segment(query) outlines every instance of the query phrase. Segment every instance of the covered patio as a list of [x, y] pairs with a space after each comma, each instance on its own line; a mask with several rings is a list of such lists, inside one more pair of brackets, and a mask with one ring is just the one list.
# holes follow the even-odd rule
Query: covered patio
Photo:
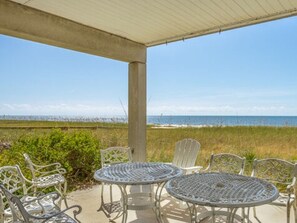
[[[133, 161], [146, 162], [147, 73], [147, 48], [176, 41], [182, 41], [187, 39], [215, 33], [220, 33], [228, 30], [284, 18], [297, 15], [297, 0], [274, 0], [270, 1], [258, 0], [196, 0], [188, 1], [174, 0], [170, 1], [158, 0], [149, 1], [115, 0], [98, 1], [92, 0], [66, 0], [62, 1], [56, 0], [51, 1], [37, 0], [0, 0], [0, 34], [12, 36], [90, 54], [126, 62], [129, 64], [128, 80], [128, 145], [133, 151]], [[99, 201], [99, 185], [91, 189], [70, 193], [69, 204], [80, 204], [84, 211], [79, 217], [83, 222], [109, 222], [103, 213], [97, 212]], [[176, 223], [181, 222], [188, 222], [188, 216], [187, 209], [179, 208], [174, 199], [168, 198], [162, 202], [163, 215], [166, 222]], [[262, 206], [259, 216], [265, 222], [284, 222], [285, 208], [278, 208], [267, 206]], [[127, 222], [155, 222], [155, 216], [152, 210], [142, 212], [132, 211]]]

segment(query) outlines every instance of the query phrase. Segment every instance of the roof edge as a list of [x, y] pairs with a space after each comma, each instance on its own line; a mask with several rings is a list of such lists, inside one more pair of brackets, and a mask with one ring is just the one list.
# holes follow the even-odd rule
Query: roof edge
[[151, 42], [144, 44], [148, 47], [151, 47], [174, 42], [188, 39], [215, 33], [221, 33], [221, 32], [244, 27], [248, 26], [276, 20], [290, 17], [295, 16], [297, 16], [297, 8], [295, 8], [295, 9], [283, 11], [265, 16], [248, 19], [233, 23], [225, 24], [227, 25], [213, 27], [209, 29], [201, 30], [203, 31], [192, 32], [187, 34], [175, 36], [167, 39], [163, 39], [156, 41]]
[[0, 34], [14, 36], [20, 38], [55, 46], [99, 56], [126, 62], [137, 62], [146, 63], [146, 47], [145, 45], [104, 31], [81, 24], [71, 20], [17, 3], [6, 0], [0, 2]]

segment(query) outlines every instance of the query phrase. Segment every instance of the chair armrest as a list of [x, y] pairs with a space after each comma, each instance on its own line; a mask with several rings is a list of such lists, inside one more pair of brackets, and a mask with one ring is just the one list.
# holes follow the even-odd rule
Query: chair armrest
[[182, 169], [184, 174], [194, 173], [198, 173], [203, 167], [201, 166], [195, 166], [191, 167], [181, 168]]
[[289, 195], [292, 194], [296, 193], [294, 194], [297, 195], [297, 182], [296, 177], [294, 177], [292, 183], [291, 184], [287, 186], [287, 191]]
[[[178, 168], [182, 169], [184, 175], [185, 174], [199, 172], [200, 172], [200, 170], [204, 167], [200, 166], [194, 166], [192, 167], [180, 167]], [[164, 163], [166, 164], [173, 165], [172, 163]]]
[[26, 197], [34, 197], [35, 198], [40, 197], [45, 195], [45, 193], [41, 191], [38, 191], [34, 192], [30, 192], [25, 194], [15, 195], [16, 196], [20, 198], [20, 199]]
[[61, 174], [66, 174], [66, 169], [62, 168], [60, 163], [51, 163], [53, 164], [43, 165], [38, 165], [34, 164], [35, 167], [37, 168], [34, 170], [42, 175], [51, 174], [56, 174], [54, 173]]
[[[53, 192], [41, 196], [39, 197], [31, 197], [26, 195], [21, 198], [17, 196], [9, 194], [7, 195], [6, 193], [6, 196], [13, 196], [10, 198], [8, 197], [13, 204], [13, 206], [17, 206], [22, 215], [26, 218], [29, 216], [30, 217], [33, 213], [37, 214], [56, 213], [61, 211], [60, 208], [55, 202], [60, 196], [57, 192]], [[9, 205], [11, 206], [11, 202]]]
[[57, 173], [61, 174], [65, 174], [66, 172], [67, 171], [63, 168], [62, 167], [61, 163], [58, 163], [58, 162], [45, 165], [41, 165], [35, 164], [32, 162], [30, 163], [35, 167], [35, 171], [40, 173], [43, 174]]
[[209, 172], [210, 167], [208, 166], [207, 168], [203, 169], [202, 169], [198, 172], [202, 173], [206, 173]]
[[42, 200], [49, 200], [53, 205], [53, 206], [56, 210], [60, 210], [60, 208], [56, 203], [56, 201], [62, 196], [58, 193], [56, 192], [52, 192], [47, 194], [46, 194], [36, 197], [30, 197], [30, 198], [26, 200], [26, 196], [28, 195], [23, 196], [23, 198], [21, 200], [23, 205], [25, 206], [33, 204], [38, 204], [40, 208], [44, 210], [43, 203], [42, 205]]
[[62, 196], [57, 192], [50, 192], [52, 193], [45, 194], [37, 197], [28, 201], [23, 202], [23, 204], [27, 204], [28, 203], [37, 201], [48, 197], [52, 198], [53, 202], [54, 201], [58, 199], [60, 199], [58, 198]]
[[32, 163], [32, 165], [38, 168], [44, 168], [55, 167], [57, 169], [62, 167], [62, 165], [60, 163], [56, 162], [57, 163], [53, 163], [45, 165], [40, 165]]
[[[68, 214], [64, 213], [72, 209], [75, 209], [71, 212], [73, 212], [74, 219], [79, 223], [81, 223], [77, 218], [76, 216], [81, 213], [82, 209], [82, 207], [78, 205], [74, 205], [62, 210], [57, 212], [51, 213], [47, 213], [42, 216], [40, 216], [32, 215], [28, 213], [29, 218], [34, 219], [43, 220], [45, 220], [41, 222], [47, 222], [47, 220], [49, 220], [55, 217], [57, 217], [62, 214], [66, 214], [64, 216], [68, 218], [69, 219], [71, 218]], [[69, 222], [67, 221], [66, 221], [64, 222]]]
[[[74, 218], [75, 219], [80, 223], [80, 222], [76, 217], [82, 210], [81, 206], [77, 205], [74, 205], [63, 210], [57, 209], [56, 211], [49, 213], [44, 213], [44, 214], [39, 216], [30, 214], [30, 213], [25, 210], [25, 208], [24, 203], [20, 203], [20, 201], [18, 197], [14, 196], [10, 198], [13, 203], [17, 205], [19, 209], [23, 216], [26, 216], [27, 220], [28, 219], [45, 220], [41, 222], [46, 222], [52, 218], [57, 217], [63, 213], [66, 218], [70, 219], [71, 217], [64, 213], [69, 210], [71, 209], [76, 209], [74, 210], [73, 210]], [[48, 196], [51, 194], [57, 195], [55, 194], [58, 194], [54, 192], [41, 197], [36, 199], [39, 199], [43, 197]]]
[[58, 168], [60, 169], [57, 169], [46, 171], [40, 169], [34, 170], [41, 175], [38, 176], [45, 176], [51, 174], [62, 174], [60, 175], [66, 174], [67, 170], [66, 172], [66, 169], [62, 168]]

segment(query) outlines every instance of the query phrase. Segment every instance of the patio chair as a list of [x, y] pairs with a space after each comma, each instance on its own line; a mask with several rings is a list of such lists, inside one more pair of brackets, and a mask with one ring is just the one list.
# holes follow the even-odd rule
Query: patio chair
[[41, 165], [33, 163], [29, 155], [25, 153], [23, 155], [25, 159], [27, 165], [31, 172], [32, 176], [32, 182], [34, 191], [38, 191], [36, 190], [41, 189], [52, 187], [54, 187], [55, 188], [57, 192], [59, 192], [65, 203], [66, 207], [68, 207], [67, 201], [66, 198], [67, 186], [67, 182], [64, 176], [62, 175], [66, 174], [66, 169], [62, 168], [60, 163], [53, 163], [45, 165]]
[[[254, 160], [253, 164], [252, 177], [255, 177], [266, 180], [274, 184], [278, 187], [281, 192], [279, 197], [269, 205], [283, 206], [287, 208], [287, 223], [291, 222], [290, 221], [290, 211], [292, 206], [294, 210], [295, 223], [297, 223], [297, 209], [296, 211], [297, 203], [296, 199], [297, 193], [297, 163], [292, 163], [284, 160], [273, 158], [266, 158], [268, 159]], [[258, 222], [262, 222], [258, 218], [256, 214], [256, 208], [253, 208], [254, 216]]]
[[[8, 190], [9, 192], [20, 196], [20, 201], [24, 203], [34, 200], [36, 200], [37, 196], [32, 196], [29, 194], [32, 185], [30, 181], [25, 178], [20, 169], [18, 165], [14, 166], [8, 166], [0, 167], [0, 184]], [[26, 206], [26, 209], [29, 213], [34, 214], [50, 212], [54, 210], [58, 210], [58, 208], [54, 202], [53, 204], [51, 195], [47, 195], [40, 199], [39, 203], [35, 202], [31, 202], [31, 204]], [[10, 222], [13, 216], [11, 208], [10, 208], [7, 200], [2, 196], [0, 200], [0, 223], [6, 222]]]
[[[26, 202], [22, 202], [19, 197], [14, 195], [1, 184], [0, 185], [0, 189], [3, 195], [6, 199], [10, 207], [12, 214], [12, 222], [17, 223], [15, 222], [33, 223], [31, 222], [38, 223], [46, 222], [65, 223], [72, 223], [81, 222], [75, 217], [80, 213], [82, 209], [79, 205], [75, 205], [65, 209], [61, 211], [57, 211], [34, 214], [28, 212], [28, 206], [32, 205], [32, 203], [36, 204], [40, 204], [40, 200], [49, 195], [42, 196], [30, 201]], [[73, 218], [64, 212], [74, 209], [73, 212], [74, 217]], [[53, 192], [52, 195], [56, 195], [53, 198], [53, 202], [61, 196], [56, 192]]]
[[[218, 154], [213, 154], [211, 155], [208, 167], [204, 170], [201, 172], [222, 172], [226, 173], [243, 175], [244, 171], [245, 163], [246, 159], [243, 157], [238, 156], [234, 154], [226, 153], [222, 153]], [[211, 208], [212, 212], [211, 216], [213, 220], [214, 223], [215, 221], [215, 216], [218, 215], [223, 215], [228, 216], [229, 212], [229, 210], [226, 211], [222, 210], [215, 210], [215, 208]], [[242, 219], [246, 217], [244, 209], [242, 209], [242, 216], [236, 215], [235, 218], [240, 221], [242, 221]]]
[[[131, 148], [127, 147], [109, 147], [109, 148], [101, 150], [100, 149], [101, 159], [101, 166], [102, 168], [107, 167], [111, 165], [127, 162], [132, 162], [132, 152]], [[113, 195], [112, 184], [109, 184], [109, 201], [111, 202], [105, 202], [104, 199], [104, 190], [106, 185], [107, 187], [107, 184], [102, 182], [101, 191], [101, 203], [99, 208], [98, 211], [103, 211], [104, 214], [109, 218], [110, 218], [112, 213], [118, 212], [118, 216], [117, 214], [113, 219], [113, 220], [119, 217], [121, 206], [121, 205], [120, 201], [114, 201], [113, 199]]]
[[[184, 174], [188, 174], [196, 172], [200, 172], [198, 171], [204, 167], [201, 166], [195, 166], [195, 165], [198, 155], [200, 148], [200, 143], [197, 141], [193, 139], [188, 138], [178, 141], [175, 145], [175, 151], [173, 160], [171, 164], [182, 169], [183, 173]], [[180, 208], [184, 208], [186, 207], [186, 203], [182, 201], [177, 201], [178, 205], [179, 204]], [[166, 193], [162, 195], [164, 196], [162, 197], [166, 197], [169, 195]]]
[[242, 175], [244, 172], [245, 163], [246, 159], [237, 155], [228, 153], [222, 153], [220, 154], [212, 154], [210, 158], [209, 164], [208, 167], [202, 172], [222, 172], [227, 173], [238, 174]]
[[200, 148], [200, 143], [197, 141], [193, 139], [184, 139], [182, 140], [177, 142], [175, 147], [175, 151], [173, 160], [171, 164], [180, 168], [183, 170], [184, 174], [190, 174], [188, 173], [198, 172], [201, 168], [202, 170], [202, 166], [195, 166], [195, 164]]

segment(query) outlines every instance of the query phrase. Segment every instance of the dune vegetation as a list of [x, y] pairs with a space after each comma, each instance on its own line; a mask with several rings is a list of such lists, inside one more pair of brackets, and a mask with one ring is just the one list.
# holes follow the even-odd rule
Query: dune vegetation
[[[0, 121], [0, 143], [9, 143], [12, 147], [6, 148], [0, 146], [0, 150], [1, 166], [5, 165], [17, 163], [23, 166], [21, 152], [27, 152], [33, 156], [38, 162], [51, 162], [58, 161], [65, 165], [70, 174], [68, 177], [73, 185], [77, 183], [78, 180], [83, 183], [91, 183], [93, 171], [100, 168], [100, 157], [95, 154], [99, 154], [99, 150], [105, 148], [112, 146], [127, 146], [128, 142], [128, 130], [126, 124], [111, 123], [59, 122], [37, 121]], [[247, 161], [246, 174], [250, 174], [252, 160], [256, 158], [274, 157], [284, 159], [290, 161], [297, 162], [297, 127], [243, 127], [239, 126], [231, 127], [175, 128], [156, 128], [152, 126], [148, 126], [147, 133], [147, 160], [153, 162], [170, 162], [173, 158], [175, 143], [180, 140], [186, 138], [192, 138], [198, 140], [201, 144], [201, 149], [197, 161], [197, 165], [207, 166], [211, 153], [232, 153], [246, 157]], [[83, 165], [83, 163], [88, 163], [88, 165]], [[79, 162], [80, 159], [85, 162]]]

